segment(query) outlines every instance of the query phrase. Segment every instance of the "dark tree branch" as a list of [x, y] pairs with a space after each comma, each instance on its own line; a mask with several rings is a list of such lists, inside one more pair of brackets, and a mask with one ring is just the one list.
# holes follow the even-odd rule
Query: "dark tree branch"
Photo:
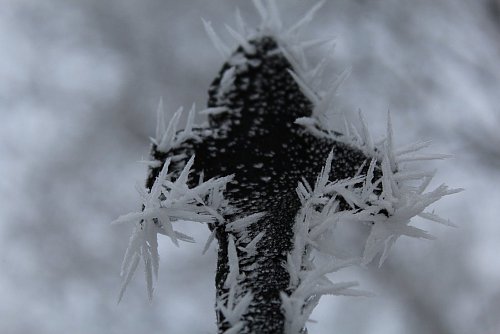
[[[207, 21], [205, 27], [216, 47], [227, 59], [210, 88], [208, 105], [209, 125], [194, 127], [194, 106], [190, 111], [185, 129], [176, 133], [181, 110], [175, 113], [167, 127], [160, 111], [157, 132], [151, 154], [153, 161], [146, 184], [147, 190], [140, 190], [144, 210], [119, 217], [115, 222], [134, 222], [136, 226], [124, 258], [122, 274], [124, 278], [120, 299], [141, 258], [144, 262], [149, 296], [153, 294], [153, 278], [157, 275], [159, 263], [157, 234], [167, 235], [176, 243], [193, 239], [173, 229], [172, 221], [191, 220], [207, 223], [219, 245], [216, 279], [216, 308], [219, 333], [301, 334], [306, 332], [305, 324], [321, 296], [328, 294], [359, 296], [364, 292], [352, 289], [358, 282], [333, 283], [327, 275], [349, 265], [371, 263], [380, 253], [379, 264], [384, 261], [391, 246], [402, 235], [418, 238], [433, 238], [425, 231], [408, 224], [415, 215], [450, 226], [448, 221], [424, 209], [444, 196], [460, 191], [443, 185], [425, 193], [434, 173], [401, 167], [400, 163], [433, 159], [443, 159], [443, 155], [415, 154], [427, 144], [419, 143], [394, 151], [391, 121], [389, 116], [386, 139], [378, 143], [374, 142], [360, 113], [361, 133], [350, 123], [342, 134], [323, 123], [346, 72], [326, 87], [316, 87], [322, 67], [309, 68], [303, 57], [304, 48], [318, 41], [297, 43], [295, 31], [311, 19], [322, 3], [318, 4], [292, 27], [284, 31], [273, 2], [264, 3], [254, 0], [256, 6], [264, 21], [256, 37], [239, 36], [237, 32], [229, 30], [240, 43], [240, 47], [230, 55]], [[361, 257], [345, 260], [330, 246], [337, 224], [360, 223], [371, 227]], [[315, 260], [316, 255], [327, 258], [328, 262], [322, 264]], [[237, 16], [241, 30], [246, 30], [241, 18]]]
[[[160, 152], [153, 148], [153, 158], [163, 161], [172, 154], [185, 153], [186, 157], [196, 156], [191, 186], [195, 186], [201, 173], [210, 178], [234, 174], [233, 180], [228, 183], [226, 199], [238, 210], [229, 220], [261, 212], [267, 213], [258, 223], [249, 226], [247, 240], [241, 240], [239, 246], [243, 247], [260, 233], [266, 232], [258, 244], [256, 253], [249, 257], [238, 250], [239, 267], [242, 278], [239, 282], [241, 293], [249, 291], [253, 292], [253, 299], [244, 318], [247, 327], [240, 333], [284, 333], [284, 317], [281, 307], [280, 292], [289, 292], [289, 275], [284, 265], [292, 247], [294, 220], [301, 206], [296, 190], [298, 183], [304, 178], [312, 185], [321, 170], [330, 151], [335, 153], [330, 178], [335, 180], [353, 177], [367, 158], [361, 151], [336, 141], [317, 138], [295, 122], [296, 118], [311, 116], [312, 104], [304, 95], [288, 71], [293, 69], [272, 37], [263, 37], [250, 42], [253, 47], [251, 55], [240, 47], [224, 65], [209, 90], [209, 108], [223, 107], [227, 110], [221, 114], [210, 116], [210, 132], [200, 142], [188, 141], [172, 152]], [[217, 294], [220, 299], [229, 292], [224, 283], [229, 272], [227, 248], [229, 232], [219, 225], [216, 234], [219, 246], [216, 282]], [[234, 83], [226, 92], [221, 86], [222, 77], [234, 67]], [[219, 332], [223, 332], [231, 326], [219, 310], [218, 317]], [[161, 168], [151, 169], [147, 184], [151, 188]], [[240, 65], [234, 65], [234, 59], [247, 59]]]

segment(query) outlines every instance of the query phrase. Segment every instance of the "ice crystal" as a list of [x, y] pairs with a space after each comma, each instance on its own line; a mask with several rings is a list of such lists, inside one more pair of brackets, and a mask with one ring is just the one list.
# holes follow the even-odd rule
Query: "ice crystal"
[[[312, 67], [306, 55], [310, 48], [334, 43], [334, 39], [302, 41], [299, 33], [326, 1], [321, 1], [289, 28], [284, 26], [275, 1], [252, 0], [263, 22], [257, 29], [250, 29], [237, 10], [235, 28], [226, 25], [226, 29], [239, 46], [233, 53], [217, 34], [209, 21], [203, 21], [206, 32], [217, 50], [226, 61], [209, 90], [208, 108], [199, 113], [208, 115], [208, 125], [194, 126], [195, 105], [190, 109], [184, 130], [177, 129], [184, 109], [179, 108], [167, 125], [162, 100], [158, 108], [158, 124], [153, 142], [147, 190], [140, 189], [144, 210], [117, 218], [117, 222], [133, 222], [135, 226], [123, 264], [124, 281], [121, 296], [142, 258], [146, 268], [146, 279], [150, 297], [158, 270], [157, 233], [165, 234], [175, 242], [192, 240], [172, 228], [175, 220], [190, 220], [208, 223], [211, 233], [204, 248], [205, 252], [215, 238], [219, 243], [219, 261], [216, 278], [217, 296], [216, 306], [220, 333], [304, 333], [306, 322], [321, 296], [328, 294], [358, 296], [367, 294], [356, 288], [357, 282], [334, 282], [328, 275], [348, 266], [366, 264], [378, 258], [380, 265], [386, 259], [390, 248], [399, 237], [433, 238], [425, 231], [409, 224], [415, 215], [444, 225], [453, 225], [427, 208], [442, 197], [460, 191], [442, 185], [427, 191], [435, 172], [418, 170], [413, 162], [445, 158], [445, 155], [419, 153], [429, 143], [417, 143], [401, 149], [395, 149], [391, 118], [388, 114], [386, 136], [380, 141], [375, 140], [360, 110], [358, 123], [349, 122], [334, 110], [335, 100], [341, 86], [350, 73], [348, 69], [333, 77], [325, 76], [330, 54]], [[331, 238], [338, 224], [362, 224], [371, 227], [361, 257], [349, 259], [339, 256]], [[332, 115], [345, 121], [343, 129], [328, 127]], [[196, 163], [192, 156], [195, 152], [202, 159]], [[190, 174], [191, 170], [200, 181], [196, 184]], [[170, 162], [176, 166], [172, 172], [168, 170]], [[327, 263], [317, 263], [320, 256]]]
[[[287, 258], [287, 267], [290, 274], [291, 295], [282, 293], [283, 307], [286, 317], [286, 333], [300, 333], [320, 296], [326, 293], [341, 295], [349, 294], [354, 295], [363, 294], [351, 289], [355, 282], [341, 283], [333, 283], [325, 275], [346, 266], [371, 262], [380, 254], [379, 265], [383, 263], [387, 257], [390, 248], [400, 236], [430, 239], [434, 238], [425, 231], [409, 224], [411, 219], [416, 216], [447, 225], [453, 224], [433, 213], [425, 212], [426, 208], [443, 197], [461, 191], [461, 189], [451, 189], [443, 184], [431, 191], [425, 192], [434, 174], [433, 172], [414, 170], [408, 166], [399, 164], [398, 157], [418, 151], [424, 145], [414, 145], [409, 148], [397, 151], [392, 148], [393, 133], [389, 116], [387, 134], [384, 147], [375, 147], [367, 128], [363, 124], [363, 135], [353, 144], [376, 156], [384, 156], [380, 163], [373, 157], [365, 174], [341, 180], [329, 181], [330, 170], [334, 157], [332, 151], [327, 158], [325, 165], [319, 174], [313, 188], [304, 181], [297, 186], [297, 194], [303, 206], [296, 218], [294, 248]], [[362, 258], [340, 263], [325, 245], [329, 243], [319, 239], [329, 236], [327, 231], [333, 229], [336, 224], [355, 223], [370, 224], [371, 231], [366, 241]], [[318, 252], [333, 257], [330, 265], [315, 268], [313, 252]], [[340, 210], [340, 201], [347, 203], [350, 209]], [[441, 154], [429, 156], [442, 158]], [[423, 155], [422, 160], [428, 159], [428, 155]]]
[[146, 279], [149, 298], [153, 297], [153, 278], [157, 278], [159, 262], [157, 234], [162, 234], [168, 236], [176, 246], [180, 241], [194, 242], [193, 238], [173, 229], [173, 221], [191, 221], [209, 223], [216, 221], [217, 217], [214, 213], [218, 207], [214, 208], [205, 203], [204, 198], [215, 191], [221, 197], [227, 183], [231, 180], [232, 176], [211, 179], [201, 183], [192, 188], [188, 187], [188, 177], [194, 161], [193, 155], [183, 169], [177, 179], [173, 180], [169, 174], [170, 159], [167, 159], [150, 190], [139, 188], [143, 207], [142, 211], [130, 213], [117, 218], [112, 224], [129, 223], [136, 224], [124, 257], [121, 274], [124, 278], [119, 297], [120, 301], [138, 265], [139, 259], [142, 258], [145, 266]]

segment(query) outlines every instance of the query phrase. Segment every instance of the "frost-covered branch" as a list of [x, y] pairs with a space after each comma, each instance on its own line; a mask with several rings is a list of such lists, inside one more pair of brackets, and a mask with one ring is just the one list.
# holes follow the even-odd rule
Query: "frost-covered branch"
[[[165, 234], [175, 243], [192, 239], [174, 230], [172, 222], [188, 220], [206, 223], [212, 232], [205, 246], [205, 252], [214, 240], [218, 240], [218, 258], [216, 278], [216, 310], [219, 333], [304, 333], [306, 321], [323, 295], [361, 296], [368, 293], [357, 289], [357, 282], [336, 282], [331, 275], [345, 267], [366, 264], [379, 257], [379, 265], [387, 258], [389, 249], [400, 236], [431, 238], [428, 233], [409, 224], [415, 215], [445, 225], [451, 224], [427, 208], [444, 196], [458, 192], [443, 185], [426, 191], [435, 173], [412, 167], [417, 160], [441, 159], [446, 156], [419, 154], [428, 143], [420, 143], [395, 150], [390, 114], [385, 138], [375, 141], [361, 112], [357, 124], [344, 121], [345, 127], [328, 128], [327, 121], [331, 116], [339, 89], [349, 74], [349, 69], [331, 78], [323, 75], [330, 58], [326, 57], [316, 65], [310, 66], [307, 55], [309, 49], [333, 44], [332, 40], [301, 41], [300, 29], [310, 21], [324, 2], [320, 2], [289, 28], [283, 25], [275, 1], [253, 1], [262, 20], [261, 26], [254, 30], [247, 26], [238, 11], [235, 28], [225, 27], [239, 46], [234, 51], [216, 34], [216, 28], [208, 21], [202, 21], [209, 37], [225, 62], [209, 89], [208, 107], [200, 112], [208, 117], [208, 124], [194, 125], [196, 106], [190, 109], [185, 127], [178, 129], [183, 109], [179, 109], [167, 124], [162, 104], [158, 108], [158, 125], [153, 143], [147, 189], [140, 189], [144, 210], [117, 218], [117, 222], [131, 222], [136, 225], [123, 263], [124, 284], [120, 297], [142, 258], [146, 268], [146, 277], [150, 298], [158, 268], [157, 233]], [[362, 257], [345, 260], [330, 248], [336, 227], [341, 224], [363, 224], [371, 227]]]
[[159, 260], [157, 234], [162, 234], [168, 236], [176, 246], [180, 245], [178, 241], [194, 242], [194, 238], [174, 230], [172, 223], [176, 221], [192, 221], [206, 223], [213, 223], [218, 219], [217, 211], [218, 207], [209, 206], [203, 199], [208, 195], [214, 193], [221, 194], [232, 176], [218, 178], [199, 183], [194, 188], [189, 188], [187, 182], [190, 171], [194, 161], [194, 156], [192, 156], [176, 179], [172, 180], [169, 174], [170, 159], [166, 160], [151, 189], [137, 188], [142, 198], [143, 207], [142, 211], [130, 213], [119, 217], [113, 223], [131, 223], [136, 224], [123, 261], [121, 273], [124, 279], [119, 297], [120, 301], [137, 267], [140, 257], [144, 262], [149, 299], [153, 294], [153, 275], [156, 279], [158, 275]]

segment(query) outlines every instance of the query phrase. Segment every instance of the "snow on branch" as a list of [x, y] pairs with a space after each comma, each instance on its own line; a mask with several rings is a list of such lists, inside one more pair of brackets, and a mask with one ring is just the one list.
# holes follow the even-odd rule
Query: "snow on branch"
[[[346, 261], [338, 261], [329, 250], [323, 248], [321, 240], [327, 235], [326, 231], [333, 228], [346, 215], [354, 214], [356, 211], [354, 202], [352, 211], [339, 211], [339, 202], [337, 196], [359, 203], [353, 186], [363, 184], [363, 177], [358, 177], [332, 182], [328, 180], [334, 155], [332, 150], [328, 156], [325, 165], [317, 178], [313, 189], [305, 180], [298, 184], [297, 193], [302, 205], [300, 210], [295, 219], [294, 236], [294, 247], [288, 256], [286, 265], [290, 278], [290, 294], [281, 292], [282, 306], [285, 317], [285, 333], [301, 333], [312, 311], [319, 301], [320, 297], [325, 294], [359, 296], [367, 293], [352, 288], [358, 285], [356, 282], [333, 283], [326, 275], [346, 267], [361, 263], [360, 258]], [[315, 266], [314, 261], [314, 252], [324, 253], [331, 261], [327, 265]]]
[[[138, 189], [142, 200], [143, 210], [118, 217], [112, 224], [133, 223], [135, 227], [123, 260], [121, 274], [124, 278], [119, 297], [120, 302], [128, 284], [137, 268], [140, 258], [144, 261], [146, 279], [149, 298], [151, 299], [153, 294], [153, 278], [157, 279], [158, 274], [159, 260], [157, 234], [167, 235], [175, 245], [179, 246], [179, 241], [194, 242], [193, 238], [173, 229], [174, 221], [190, 221], [206, 223], [212, 223], [218, 220], [221, 216], [216, 212], [221, 209], [223, 193], [227, 183], [233, 178], [231, 176], [209, 179], [190, 189], [187, 184], [189, 175], [194, 161], [193, 155], [175, 180], [169, 172], [170, 159], [166, 160], [162, 169], [150, 190], [143, 188]], [[205, 202], [207, 195], [209, 200]], [[213, 200], [218, 197], [218, 201]]]
[[[272, 36], [279, 43], [279, 49], [293, 66], [293, 71], [289, 72], [300, 86], [305, 95], [319, 106], [313, 113], [320, 115], [329, 105], [341, 84], [348, 76], [350, 71], [346, 70], [336, 78], [327, 81], [328, 91], [319, 90], [326, 79], [323, 75], [324, 69], [331, 59], [331, 53], [314, 67], [310, 67], [305, 56], [307, 50], [326, 45], [334, 46], [335, 37], [301, 41], [300, 35], [304, 28], [313, 20], [314, 16], [326, 2], [325, 0], [317, 2], [313, 7], [300, 18], [296, 19], [294, 24], [289, 27], [285, 26], [279, 12], [277, 1], [273, 0], [266, 1], [258, 0], [252, 0], [255, 7], [261, 18], [261, 23], [257, 29], [250, 29], [243, 19], [238, 9], [235, 16], [236, 28], [226, 24], [226, 29], [234, 40], [244, 49], [247, 54], [253, 54], [256, 48], [247, 41], [264, 36]], [[208, 36], [217, 51], [226, 59], [230, 56], [230, 49], [220, 36], [216, 33], [209, 21], [202, 20]], [[241, 61], [233, 58], [241, 54], [232, 55], [229, 61], [232, 65], [236, 65]]]
[[[416, 216], [444, 225], [453, 225], [427, 208], [443, 197], [461, 191], [442, 185], [427, 191], [435, 173], [412, 167], [414, 162], [446, 158], [446, 155], [418, 153], [429, 143], [418, 143], [398, 150], [394, 148], [392, 124], [390, 114], [387, 119], [387, 134], [382, 140], [375, 141], [361, 111], [359, 111], [359, 126], [346, 121], [343, 130], [328, 127], [328, 118], [334, 114], [333, 105], [339, 89], [350, 73], [349, 68], [333, 78], [324, 77], [325, 69], [330, 59], [330, 55], [314, 66], [309, 65], [306, 54], [311, 47], [333, 44], [333, 39], [305, 41], [299, 39], [300, 30], [307, 24], [326, 1], [321, 1], [290, 27], [284, 27], [275, 1], [252, 0], [263, 21], [257, 30], [249, 29], [238, 11], [236, 15], [236, 29], [226, 25], [227, 31], [243, 49], [230, 55], [230, 47], [217, 35], [210, 22], [203, 21], [207, 34], [217, 50], [227, 61], [213, 96], [216, 106], [200, 112], [209, 116], [240, 111], [230, 110], [228, 97], [235, 91], [238, 77], [248, 67], [258, 67], [265, 59], [249, 56], [259, 52], [257, 41], [259, 37], [271, 37], [277, 44], [265, 54], [282, 54], [290, 64], [289, 74], [296, 84], [297, 94], [306, 98], [312, 103], [312, 113], [306, 117], [299, 117], [294, 121], [315, 137], [326, 139], [334, 146], [314, 184], [309, 184], [305, 179], [297, 185], [296, 191], [301, 207], [295, 216], [292, 241], [293, 247], [280, 252], [280, 256], [288, 255], [284, 265], [289, 276], [288, 288], [280, 292], [281, 308], [285, 317], [285, 332], [289, 334], [304, 333], [305, 323], [323, 295], [363, 296], [369, 293], [355, 289], [357, 282], [333, 282], [328, 275], [349, 266], [368, 264], [378, 258], [380, 266], [387, 257], [391, 247], [400, 236], [431, 239], [431, 234], [410, 224], [411, 219]], [[232, 180], [232, 176], [213, 178], [204, 182], [201, 170], [199, 184], [190, 188], [189, 178], [194, 161], [193, 155], [181, 171], [169, 172], [170, 162], [181, 160], [175, 154], [166, 160], [150, 190], [138, 188], [144, 209], [117, 218], [114, 223], [131, 223], [135, 226], [122, 265], [123, 284], [119, 296], [120, 301], [140, 261], [144, 262], [149, 299], [153, 294], [153, 280], [157, 279], [159, 262], [157, 234], [167, 235], [177, 246], [180, 241], [192, 242], [193, 238], [174, 230], [174, 221], [191, 221], [208, 223], [212, 231], [204, 251], [216, 237], [228, 247], [221, 253], [228, 266], [223, 266], [216, 307], [222, 317], [226, 334], [244, 332], [255, 319], [251, 305], [262, 301], [255, 286], [250, 290], [246, 273], [259, 269], [257, 256], [267, 250], [258, 247], [274, 237], [269, 231], [253, 228], [269, 213], [263, 212], [251, 213], [237, 212], [224, 197], [225, 185]], [[158, 122], [153, 150], [164, 153], [170, 152], [188, 140], [201, 141], [207, 131], [216, 131], [211, 128], [200, 128], [194, 125], [195, 105], [189, 111], [184, 129], [177, 129], [184, 109], [179, 107], [167, 124], [162, 101], [158, 107]], [[346, 260], [331, 247], [333, 231], [340, 224], [363, 224], [371, 227], [361, 257]], [[330, 180], [335, 158], [335, 144], [346, 143], [351, 152], [364, 154], [367, 158], [354, 177], [338, 180]], [[296, 135], [303, 135], [304, 131], [289, 133], [292, 142]], [[324, 158], [316, 156], [315, 164]], [[225, 221], [228, 216], [234, 217], [232, 221]], [[318, 263], [320, 257], [327, 263]], [[302, 154], [309, 159], [312, 154]]]
[[[373, 156], [365, 173], [349, 179], [332, 181], [328, 179], [334, 155], [331, 151], [313, 187], [305, 181], [299, 183], [297, 191], [302, 207], [296, 217], [294, 247], [287, 259], [287, 268], [290, 275], [290, 286], [291, 294], [282, 293], [283, 308], [286, 318], [286, 333], [300, 333], [309, 315], [323, 294], [350, 295], [359, 295], [363, 293], [352, 289], [355, 283], [332, 283], [326, 275], [346, 266], [371, 263], [379, 254], [379, 266], [387, 259], [389, 249], [400, 236], [429, 239], [433, 238], [428, 232], [408, 224], [416, 216], [445, 225], [452, 226], [451, 222], [425, 209], [445, 196], [459, 192], [463, 189], [450, 189], [445, 185], [441, 185], [430, 191], [426, 191], [435, 172], [416, 170], [407, 164], [403, 165], [399, 157], [414, 153], [426, 145], [416, 145], [397, 151], [392, 147], [393, 133], [389, 116], [387, 136], [382, 142], [382, 146], [376, 147], [365, 125], [357, 143]], [[336, 224], [358, 223], [371, 225], [371, 231], [366, 241], [362, 258], [339, 263], [330, 247], [323, 247], [335, 241], [327, 240]], [[315, 267], [314, 253], [318, 253], [331, 258], [330, 265]], [[340, 201], [346, 203], [350, 209], [340, 210]]]
[[226, 321], [230, 324], [231, 328], [223, 333], [238, 333], [239, 330], [244, 327], [244, 321], [240, 321], [243, 315], [247, 310], [253, 298], [253, 294], [251, 292], [247, 292], [246, 294], [239, 298], [238, 299], [236, 292], [238, 286], [234, 284], [230, 288], [228, 294], [222, 297], [217, 299], [216, 305], [216, 309], [220, 311], [223, 315]]
[[[190, 139], [200, 141], [201, 139], [198, 133], [193, 129], [201, 127], [194, 124], [194, 120], [196, 112], [196, 106], [194, 102], [188, 113], [186, 123], [183, 129], [179, 131], [178, 127], [180, 120], [184, 111], [184, 107], [179, 107], [167, 124], [166, 121], [166, 112], [163, 106], [163, 101], [161, 98], [157, 110], [157, 124], [155, 138], [151, 138], [151, 141], [156, 145], [156, 149], [161, 152], [166, 152], [178, 146], [183, 142]], [[216, 110], [203, 110], [198, 113], [203, 114], [214, 112], [220, 112], [219, 108]]]
[[224, 319], [231, 327], [223, 333], [237, 333], [244, 327], [245, 323], [242, 319], [243, 314], [247, 312], [250, 304], [253, 299], [253, 294], [250, 290], [245, 292], [240, 284], [241, 278], [240, 273], [239, 262], [235, 239], [233, 235], [229, 234], [228, 247], [227, 251], [228, 258], [229, 271], [223, 286], [228, 289], [228, 292], [223, 294], [216, 299], [216, 309], [220, 311], [224, 317]]

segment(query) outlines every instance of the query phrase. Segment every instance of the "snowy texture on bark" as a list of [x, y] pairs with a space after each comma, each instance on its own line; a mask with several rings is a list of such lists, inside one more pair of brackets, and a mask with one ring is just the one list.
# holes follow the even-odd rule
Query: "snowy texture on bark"
[[[201, 126], [194, 125], [195, 106], [191, 107], [184, 130], [178, 130], [178, 124], [183, 110], [179, 109], [167, 125], [160, 103], [156, 136], [153, 141], [147, 190], [140, 190], [144, 210], [117, 218], [117, 222], [131, 221], [137, 224], [124, 260], [124, 289], [142, 257], [145, 264], [148, 289], [151, 297], [158, 266], [157, 233], [165, 234], [174, 241], [191, 239], [173, 230], [172, 224], [176, 219], [205, 222], [213, 233], [206, 246], [216, 237], [219, 245], [216, 281], [216, 313], [220, 333], [304, 333], [306, 320], [323, 294], [361, 295], [366, 293], [353, 289], [357, 282], [332, 282], [326, 275], [347, 266], [372, 262], [379, 254], [382, 264], [391, 245], [402, 235], [420, 238], [431, 238], [426, 232], [407, 224], [416, 215], [441, 223], [449, 222], [424, 209], [443, 196], [456, 192], [443, 185], [430, 192], [424, 192], [434, 174], [411, 169], [407, 162], [444, 157], [439, 155], [415, 155], [424, 145], [419, 144], [400, 150], [394, 150], [390, 120], [386, 138], [375, 143], [360, 113], [361, 130], [347, 122], [344, 131], [328, 129], [326, 120], [339, 87], [348, 75], [348, 70], [329, 82], [321, 76], [326, 60], [313, 67], [307, 64], [306, 49], [326, 41], [298, 41], [298, 31], [320, 7], [321, 2], [290, 28], [284, 29], [273, 2], [253, 1], [264, 21], [257, 31], [251, 32], [238, 14], [238, 29], [227, 29], [240, 45], [233, 53], [216, 34], [210, 22], [203, 21], [208, 35], [226, 61], [209, 90], [208, 108], [200, 112], [208, 115], [209, 123]], [[358, 223], [372, 226], [362, 258], [341, 261], [328, 245], [337, 224]], [[326, 265], [316, 266], [314, 257], [319, 254], [329, 259]]]

